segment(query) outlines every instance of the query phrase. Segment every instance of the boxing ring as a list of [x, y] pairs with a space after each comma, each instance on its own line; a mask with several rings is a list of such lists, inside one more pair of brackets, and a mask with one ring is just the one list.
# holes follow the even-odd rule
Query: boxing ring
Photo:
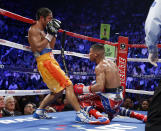
[[2, 118], [0, 119], [0, 123], [1, 131], [7, 131], [11, 130], [20, 131], [29, 131], [33, 130], [38, 131], [56, 131], [60, 130], [65, 131], [107, 131], [143, 131], [144, 129], [145, 123], [144, 125], [141, 121], [125, 117], [117, 117], [108, 125], [93, 125], [85, 124], [75, 123], [74, 119], [75, 117], [75, 112], [73, 111], [69, 111], [67, 112], [53, 113], [49, 113], [53, 118], [54, 119], [46, 120], [42, 119], [44, 120], [33, 119], [31, 115], [20, 116], [14, 117], [10, 117]]
[[[50, 113], [50, 115], [54, 118], [50, 120], [41, 120], [33, 119], [31, 115], [12, 117], [1, 118], [0, 121], [0, 126], [2, 131], [14, 130], [18, 131], [22, 130], [27, 131], [32, 130], [36, 130], [40, 131], [45, 130], [66, 130], [77, 131], [75, 130], [84, 131], [101, 131], [105, 130], [116, 131], [143, 131], [145, 127], [145, 124], [138, 120], [126, 117], [123, 117], [119, 116], [113, 119], [111, 123], [108, 125], [94, 125], [75, 123], [74, 118], [75, 120], [75, 112], [73, 111], [70, 111], [66, 112], [62, 112]], [[136, 90], [130, 89], [126, 89], [126, 83], [127, 61], [136, 62], [148, 62], [148, 60], [144, 58], [127, 58], [128, 52], [128, 48], [146, 48], [146, 46], [144, 45], [132, 44], [128, 44], [128, 37], [124, 37], [120, 36], [118, 40], [118, 43], [114, 43], [82, 35], [67, 31], [60, 29], [59, 32], [61, 33], [65, 33], [66, 35], [80, 39], [87, 40], [91, 42], [97, 42], [99, 43], [111, 45], [117, 47], [117, 53], [116, 51], [117, 57], [115, 58], [109, 58], [117, 62], [117, 65], [119, 69], [120, 75], [121, 85], [125, 88], [125, 92], [149, 95], [153, 95], [153, 91]], [[1, 90], [0, 95], [5, 96], [10, 95], [15, 96], [32, 95], [36, 95], [47, 94], [51, 92], [48, 90]], [[0, 39], [0, 45], [1, 45], [25, 51], [31, 52], [30, 47], [3, 39]], [[1, 9], [0, 10], [0, 14], [21, 21], [26, 22], [24, 23], [34, 24], [35, 22], [34, 20], [21, 16], [5, 10]], [[82, 58], [88, 59], [88, 55], [86, 54], [79, 53], [67, 51], [63, 51], [63, 54]], [[2, 64], [0, 64], [0, 68], [3, 70], [12, 70], [17, 71], [20, 69], [14, 68], [10, 69], [10, 67]], [[55, 54], [62, 54], [62, 51], [58, 50], [53, 50], [54, 55]], [[34, 70], [27, 70], [27, 72], [29, 72], [38, 73], [36, 69], [32, 69]], [[161, 46], [159, 43], [158, 47], [160, 48]], [[159, 62], [161, 62], [161, 59], [159, 59]], [[145, 114], [147, 113], [145, 112], [141, 112]]]

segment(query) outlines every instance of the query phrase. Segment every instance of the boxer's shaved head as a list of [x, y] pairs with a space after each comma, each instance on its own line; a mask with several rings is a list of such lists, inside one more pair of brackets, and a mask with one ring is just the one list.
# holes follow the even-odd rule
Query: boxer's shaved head
[[95, 52], [105, 53], [105, 49], [103, 44], [95, 44], [91, 46], [91, 49]]
[[92, 45], [90, 49], [89, 56], [90, 60], [94, 62], [96, 62], [96, 60], [101, 59], [105, 57], [105, 50], [104, 45], [96, 43], [97, 44]]

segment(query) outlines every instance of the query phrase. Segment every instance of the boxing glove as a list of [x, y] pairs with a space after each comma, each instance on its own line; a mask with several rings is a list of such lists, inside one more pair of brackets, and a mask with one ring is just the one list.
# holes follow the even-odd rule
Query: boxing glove
[[44, 37], [50, 42], [52, 41], [50, 40], [54, 37], [52, 36], [57, 37], [57, 33], [60, 28], [61, 21], [60, 21], [56, 19], [53, 19], [47, 23], [46, 27], [47, 35]]
[[86, 86], [83, 84], [81, 83], [77, 83], [79, 84], [76, 84], [73, 86], [74, 90], [75, 93], [78, 94], [91, 93], [91, 86]]

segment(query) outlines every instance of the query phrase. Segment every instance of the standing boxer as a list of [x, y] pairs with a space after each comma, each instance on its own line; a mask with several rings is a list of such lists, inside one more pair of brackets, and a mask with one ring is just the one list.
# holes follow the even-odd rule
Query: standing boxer
[[[33, 52], [37, 62], [37, 67], [44, 81], [48, 87], [50, 89], [51, 93], [47, 95], [41, 103], [39, 107], [35, 112], [33, 115], [34, 118], [41, 119], [48, 119], [52, 118], [48, 116], [47, 115], [45, 111], [45, 107], [55, 100], [56, 99], [61, 95], [62, 95], [63, 90], [66, 90], [66, 96], [68, 100], [73, 107], [76, 111], [76, 121], [84, 123], [89, 123], [94, 124], [98, 122], [93, 119], [90, 119], [86, 113], [81, 109], [73, 90], [73, 85], [71, 81], [65, 74], [63, 70], [62, 70], [52, 54], [52, 50], [54, 47], [56, 41], [57, 33], [60, 28], [61, 23], [58, 19], [53, 19], [52, 11], [47, 8], [39, 8], [36, 14], [36, 18], [37, 20], [35, 24], [31, 26], [28, 32], [28, 40], [30, 44], [32, 52]], [[45, 31], [46, 28], [46, 33]]]

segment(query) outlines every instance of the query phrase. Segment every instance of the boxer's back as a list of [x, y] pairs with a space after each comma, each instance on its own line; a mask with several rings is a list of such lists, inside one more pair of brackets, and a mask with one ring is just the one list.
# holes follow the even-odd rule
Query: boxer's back
[[105, 76], [105, 88], [116, 88], [120, 86], [120, 77], [118, 69], [115, 63], [110, 60], [105, 59], [96, 66], [98, 66], [104, 70]]

